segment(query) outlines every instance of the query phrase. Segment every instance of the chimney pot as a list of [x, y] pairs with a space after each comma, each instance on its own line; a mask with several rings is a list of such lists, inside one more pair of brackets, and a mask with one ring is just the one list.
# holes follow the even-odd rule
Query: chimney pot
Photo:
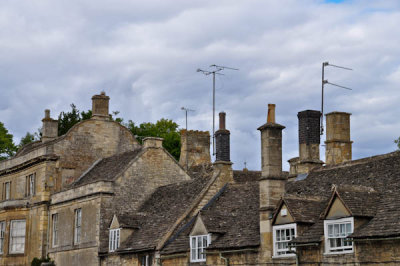
[[50, 110], [49, 109], [45, 109], [45, 117], [43, 117], [47, 119], [50, 118]]
[[218, 131], [215, 132], [216, 142], [216, 161], [230, 162], [230, 131], [225, 129], [226, 115], [223, 111], [219, 113], [219, 119], [220, 117], [219, 123], [220, 127]]
[[47, 109], [45, 111], [45, 116], [42, 120], [42, 139], [41, 137], [42, 142], [46, 142], [50, 140], [52, 140], [58, 137], [58, 120], [55, 120], [50, 117], [50, 111], [51, 110]]
[[275, 123], [275, 104], [268, 104], [268, 110], [267, 123]]
[[226, 113], [224, 112], [220, 112], [219, 115], [219, 129], [222, 130], [226, 129], [225, 118], [226, 120]]

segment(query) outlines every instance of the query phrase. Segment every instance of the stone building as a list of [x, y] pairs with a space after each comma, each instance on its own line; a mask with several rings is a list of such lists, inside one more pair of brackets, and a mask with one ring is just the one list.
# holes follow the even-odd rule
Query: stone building
[[109, 119], [109, 97], [103, 93], [92, 97], [92, 118], [79, 123], [62, 136], [57, 135], [58, 122], [50, 118], [50, 113], [47, 109], [43, 120], [42, 139], [24, 147], [11, 159], [0, 162], [1, 201], [0, 206], [0, 265], [29, 265], [33, 258], [50, 256], [57, 265], [283, 265], [379, 265], [395, 265], [400, 263], [400, 208], [400, 151], [359, 160], [351, 160], [350, 113], [336, 112], [327, 114], [327, 131], [325, 163], [320, 160], [320, 112], [312, 110], [299, 112], [299, 157], [289, 160], [290, 172], [282, 172], [282, 131], [286, 128], [275, 121], [275, 104], [268, 105], [267, 123], [257, 128], [261, 135], [261, 171], [233, 170], [230, 158], [230, 133], [226, 126], [226, 113], [220, 113], [219, 129], [216, 133], [216, 161], [211, 163], [210, 150], [210, 136], [208, 132], [182, 130], [181, 135], [181, 157], [178, 163], [162, 146], [162, 139], [149, 137], [140, 145], [127, 128]]

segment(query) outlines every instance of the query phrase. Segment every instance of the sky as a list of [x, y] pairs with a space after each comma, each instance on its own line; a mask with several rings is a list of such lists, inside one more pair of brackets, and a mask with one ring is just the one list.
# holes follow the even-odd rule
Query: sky
[[[188, 127], [195, 130], [212, 131], [212, 77], [196, 72], [198, 68], [209, 70], [212, 64], [227, 66], [239, 69], [238, 71], [225, 69], [216, 78], [216, 112], [225, 111], [227, 115], [227, 127], [231, 133], [231, 157], [234, 169], [242, 169], [245, 161], [249, 169], [260, 170], [260, 132], [256, 129], [266, 122], [268, 102], [276, 104], [276, 122], [286, 126], [283, 132], [283, 169], [288, 170], [287, 160], [298, 155], [298, 112], [306, 109], [321, 110], [321, 65], [325, 62], [355, 69], [351, 71], [330, 67], [325, 68], [325, 78], [330, 82], [352, 88], [351, 91], [329, 85], [325, 87], [325, 112], [342, 111], [351, 113], [351, 135], [354, 159], [390, 152], [396, 149], [394, 141], [400, 134], [400, 33], [400, 1], [356, 0], [352, 1], [312, 0], [279, 0], [275, 1], [253, 0], [188, 1], [184, 0], [149, 0], [145, 1], [103, 0], [56, 1], [52, 0], [0, 1], [0, 120], [13, 135], [16, 143], [28, 132], [34, 132], [40, 128], [45, 109], [49, 108], [54, 119], [60, 112], [69, 110], [72, 102], [81, 110], [91, 109], [91, 96], [104, 90], [110, 97], [110, 111], [120, 111], [120, 117], [137, 122], [155, 122], [161, 118], [173, 119], [183, 128], [185, 124], [185, 114], [180, 107], [194, 109], [188, 116]], [[321, 145], [321, 159], [324, 160], [324, 146]], [[321, 144], [326, 141], [323, 134]]]

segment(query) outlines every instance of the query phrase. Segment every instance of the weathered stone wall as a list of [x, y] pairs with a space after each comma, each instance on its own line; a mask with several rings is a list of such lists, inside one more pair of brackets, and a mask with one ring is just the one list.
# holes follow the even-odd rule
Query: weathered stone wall
[[326, 148], [326, 156], [325, 163], [328, 165], [333, 164], [337, 164], [343, 162], [350, 161], [352, 158], [352, 142], [350, 139], [350, 113], [340, 112], [334, 112], [326, 114], [326, 142], [325, 140]]
[[187, 159], [187, 164], [189, 168], [195, 166], [203, 164], [207, 164], [211, 163], [210, 150], [210, 135], [208, 131], [196, 131], [188, 130], [190, 131], [181, 130], [181, 152], [180, 157], [179, 164], [185, 168], [186, 168], [186, 161]]

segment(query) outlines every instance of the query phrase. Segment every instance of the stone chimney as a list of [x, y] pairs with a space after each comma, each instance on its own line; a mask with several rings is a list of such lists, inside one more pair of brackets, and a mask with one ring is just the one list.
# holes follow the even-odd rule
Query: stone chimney
[[162, 148], [163, 138], [153, 137], [147, 137], [143, 139], [143, 147], [146, 148]]
[[187, 131], [183, 129], [180, 131], [181, 137], [181, 151], [179, 163], [182, 167], [186, 168], [190, 168], [194, 166], [197, 166], [205, 164], [211, 164], [210, 149], [210, 135], [208, 131], [195, 131], [191, 130]]
[[326, 165], [336, 164], [352, 160], [352, 143], [353, 143], [350, 139], [350, 113], [342, 112], [333, 112], [326, 114], [326, 151], [325, 155], [326, 157], [325, 161]]
[[225, 126], [226, 121], [226, 116], [225, 112], [220, 112], [219, 115], [219, 129], [215, 132], [216, 142], [216, 162], [221, 161], [230, 162], [230, 134], [229, 130], [227, 130]]
[[282, 173], [282, 131], [285, 127], [279, 124], [275, 123], [275, 104], [268, 104], [268, 112], [267, 123], [259, 127], [258, 129], [261, 133], [261, 147], [262, 175], [259, 183], [260, 203], [260, 241], [261, 245], [260, 260], [265, 261], [270, 260], [272, 253], [272, 234], [271, 219], [274, 209], [284, 193], [285, 189], [285, 184], [287, 180]]
[[218, 179], [218, 187], [222, 188], [222, 186], [229, 182], [232, 183], [233, 181], [233, 176], [232, 163], [230, 160], [230, 132], [226, 128], [226, 116], [225, 112], [219, 112], [219, 129], [215, 132], [216, 142], [216, 160], [214, 164], [215, 169], [220, 172]]
[[298, 113], [298, 123], [299, 145], [299, 159], [297, 167], [297, 173], [309, 173], [311, 169], [321, 166], [323, 163], [320, 159], [320, 124], [321, 112], [313, 110], [306, 110]]
[[50, 117], [50, 111], [51, 110], [47, 109], [45, 111], [45, 116], [42, 120], [43, 125], [42, 126], [42, 136], [41, 140], [42, 142], [46, 142], [54, 139], [58, 137], [58, 120], [55, 120]]
[[109, 101], [110, 97], [106, 96], [105, 92], [104, 91], [99, 95], [94, 95], [92, 98], [92, 119], [104, 120], [108, 120], [110, 119], [109, 112]]

